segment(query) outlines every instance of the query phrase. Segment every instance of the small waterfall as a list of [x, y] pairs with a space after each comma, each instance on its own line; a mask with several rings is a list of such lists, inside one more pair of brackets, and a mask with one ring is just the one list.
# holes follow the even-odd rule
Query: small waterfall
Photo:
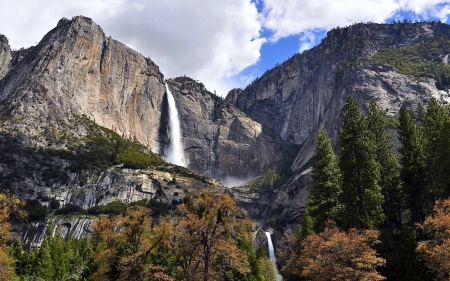
[[170, 140], [168, 149], [166, 155], [165, 154], [166, 161], [179, 166], [186, 166], [182, 142], [181, 141], [181, 130], [179, 117], [178, 112], [174, 98], [167, 84], [165, 84], [166, 88], [169, 108], [169, 140]]
[[265, 232], [267, 237], [268, 243], [269, 258], [272, 263], [272, 264], [274, 271], [276, 280], [279, 281], [283, 280], [282, 276], [279, 273], [276, 264], [276, 259], [274, 251], [273, 242], [272, 244], [271, 236], [270, 232]]

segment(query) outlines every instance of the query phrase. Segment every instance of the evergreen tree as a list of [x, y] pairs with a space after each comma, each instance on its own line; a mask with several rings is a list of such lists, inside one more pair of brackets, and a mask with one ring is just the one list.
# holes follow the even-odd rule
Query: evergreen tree
[[423, 133], [420, 127], [416, 125], [405, 108], [401, 108], [399, 121], [400, 121], [399, 139], [401, 143], [400, 153], [401, 173], [402, 187], [405, 198], [406, 207], [409, 209], [409, 222], [411, 226], [418, 222], [423, 222], [426, 216], [429, 203], [428, 201], [429, 197], [426, 187], [426, 169], [424, 149], [424, 140]]
[[308, 198], [307, 213], [311, 216], [313, 224], [313, 230], [317, 233], [321, 232], [325, 229], [325, 224], [328, 219], [336, 220], [339, 206], [339, 197], [341, 193], [341, 177], [339, 169], [338, 161], [335, 155], [329, 138], [325, 129], [321, 127], [318, 135], [316, 148], [313, 156], [312, 173], [312, 189]]
[[427, 198], [427, 202], [431, 204], [427, 209], [431, 209], [432, 205], [436, 199], [440, 197], [443, 193], [439, 180], [441, 179], [439, 166], [440, 166], [442, 147], [442, 141], [446, 141], [440, 137], [445, 120], [448, 115], [446, 108], [436, 99], [432, 98], [429, 102], [425, 111], [424, 126], [425, 147], [424, 150], [426, 157], [425, 163], [426, 165], [426, 187], [429, 192], [427, 193], [430, 198]]
[[437, 168], [438, 172], [438, 176], [439, 188], [441, 192], [441, 198], [446, 198], [450, 197], [450, 137], [450, 117], [446, 115], [445, 121], [444, 121], [441, 129], [440, 140], [441, 144], [438, 155], [438, 166]]
[[48, 238], [49, 234], [47, 233], [46, 237], [45, 237], [38, 254], [37, 259], [37, 269], [36, 271], [37, 277], [41, 278], [44, 280], [54, 280], [55, 272], [54, 264], [52, 259], [51, 252], [51, 246]]
[[369, 129], [375, 138], [376, 150], [376, 159], [379, 164], [380, 172], [379, 184], [384, 198], [383, 208], [386, 219], [386, 225], [391, 235], [393, 235], [395, 230], [400, 230], [402, 221], [401, 216], [400, 180], [399, 182], [400, 169], [397, 157], [393, 152], [394, 149], [392, 141], [391, 143], [392, 134], [387, 131], [388, 121], [384, 113], [374, 101], [370, 101], [367, 116]]
[[350, 97], [348, 97], [344, 110], [342, 129], [340, 136], [340, 156], [339, 163], [342, 176], [342, 186], [341, 201], [343, 208], [341, 219], [344, 228], [348, 229], [353, 227], [370, 229], [384, 220], [383, 210], [382, 208], [384, 200], [379, 183], [380, 181], [380, 167], [376, 157], [376, 146], [374, 134], [369, 130], [367, 118], [361, 113], [355, 100]]

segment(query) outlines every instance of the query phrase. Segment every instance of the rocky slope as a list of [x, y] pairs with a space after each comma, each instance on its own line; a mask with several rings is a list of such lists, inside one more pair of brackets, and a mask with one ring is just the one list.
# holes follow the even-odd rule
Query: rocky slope
[[[309, 171], [309, 162], [314, 150], [315, 137], [320, 126], [325, 126], [335, 145], [338, 137], [341, 110], [348, 95], [352, 96], [364, 109], [370, 100], [374, 100], [390, 115], [395, 115], [403, 105], [416, 107], [419, 103], [425, 105], [432, 96], [447, 102], [450, 101], [447, 92], [438, 90], [433, 79], [425, 77], [416, 77], [402, 74], [391, 65], [371, 60], [372, 56], [384, 49], [403, 49], [409, 46], [422, 43], [432, 39], [450, 35], [450, 26], [438, 22], [428, 23], [414, 23], [376, 24], [356, 24], [349, 27], [331, 30], [318, 46], [301, 54], [297, 54], [264, 74], [240, 93], [227, 98], [250, 117], [261, 124], [265, 128], [270, 128], [280, 135], [287, 143], [302, 145], [289, 170], [290, 175], [283, 185], [271, 191], [258, 191], [240, 188], [239, 195], [242, 205], [248, 208], [254, 217], [275, 219], [282, 225], [295, 225], [301, 221], [310, 184]], [[444, 52], [441, 57], [446, 57]]]

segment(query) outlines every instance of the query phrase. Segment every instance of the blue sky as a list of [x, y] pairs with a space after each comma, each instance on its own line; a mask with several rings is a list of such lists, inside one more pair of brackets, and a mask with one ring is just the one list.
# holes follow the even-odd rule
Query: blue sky
[[277, 63], [281, 63], [296, 53], [310, 48], [318, 44], [326, 35], [326, 31], [337, 26], [346, 26], [356, 22], [390, 22], [403, 19], [436, 20], [447, 22], [450, 14], [450, 1], [434, 0], [240, 0], [215, 1], [211, 0], [82, 0], [72, 1], [50, 0], [0, 0], [0, 32], [8, 37], [13, 49], [35, 45], [50, 30], [55, 27], [59, 19], [63, 17], [70, 18], [77, 15], [83, 15], [91, 18], [102, 27], [105, 33], [133, 48], [155, 61], [166, 78], [186, 75], [204, 83], [209, 90], [223, 96], [232, 88], [243, 87]]

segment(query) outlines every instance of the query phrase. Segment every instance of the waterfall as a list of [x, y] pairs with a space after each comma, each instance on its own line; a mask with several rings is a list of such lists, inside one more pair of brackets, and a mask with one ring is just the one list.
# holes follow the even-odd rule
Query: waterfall
[[179, 117], [174, 98], [167, 84], [166, 85], [166, 89], [169, 108], [169, 146], [166, 153], [165, 158], [167, 162], [180, 166], [186, 166], [184, 154], [183, 147], [181, 140], [181, 130]]
[[284, 279], [282, 277], [279, 273], [276, 265], [276, 261], [273, 244], [271, 239], [271, 235], [269, 232], [265, 232], [267, 237], [268, 243], [269, 258], [272, 264], [274, 271], [275, 276], [275, 280], [280, 281]]

